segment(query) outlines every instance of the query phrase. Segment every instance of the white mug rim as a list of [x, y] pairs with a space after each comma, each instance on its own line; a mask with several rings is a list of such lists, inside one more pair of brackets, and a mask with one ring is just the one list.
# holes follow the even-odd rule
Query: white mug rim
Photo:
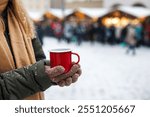
[[57, 49], [51, 49], [50, 52], [55, 53], [62, 53], [67, 52], [71, 52], [71, 49], [65, 48], [59, 48]]

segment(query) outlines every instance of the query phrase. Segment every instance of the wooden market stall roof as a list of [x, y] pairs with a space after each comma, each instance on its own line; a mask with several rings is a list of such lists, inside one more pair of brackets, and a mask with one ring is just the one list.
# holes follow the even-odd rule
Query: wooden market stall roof
[[74, 16], [80, 18], [78, 19], [83, 19], [87, 18], [91, 19], [95, 19], [99, 18], [99, 17], [104, 15], [108, 13], [109, 10], [105, 8], [77, 8], [79, 9], [75, 9], [73, 13], [67, 16], [67, 17]]
[[138, 18], [146, 17], [150, 15], [150, 9], [142, 7], [128, 6], [120, 6], [119, 9], [121, 11], [123, 11], [134, 16]]
[[51, 9], [53, 8], [49, 9], [50, 10], [46, 11], [45, 15], [49, 18], [51, 18], [54, 19], [52, 18], [62, 19], [72, 13], [73, 13], [73, 10], [71, 9], [66, 9], [63, 11], [60, 9]]
[[105, 17], [109, 17], [110, 16], [115, 17], [119, 17], [123, 16], [131, 18], [143, 18], [149, 16], [150, 16], [150, 9], [141, 7], [126, 6], [119, 6], [119, 7], [115, 9], [111, 9], [108, 13], [100, 17], [100, 18]]
[[66, 19], [72, 18], [73, 17], [78, 19], [78, 20], [91, 19], [93, 18], [83, 12], [77, 9], [75, 9], [72, 13], [66, 16]]
[[123, 16], [131, 18], [141, 18], [145, 17], [150, 16], [150, 9], [141, 7], [125, 6], [120, 6], [118, 7], [116, 8], [118, 9], [101, 8], [86, 8], [70, 9], [66, 9], [63, 11], [60, 9], [50, 9], [45, 12], [46, 13], [40, 12], [34, 11], [34, 12], [32, 11], [28, 12], [29, 16], [34, 20], [41, 20], [43, 16], [44, 15], [48, 17], [48, 18], [57, 19], [63, 19], [64, 17], [68, 17], [66, 18], [73, 16], [80, 18], [78, 19], [83, 19], [87, 18], [92, 19], [100, 18], [113, 16], [115, 17], [119, 17]]
[[92, 18], [98, 18], [108, 13], [110, 11], [108, 9], [104, 8], [79, 8], [78, 10], [83, 13]]

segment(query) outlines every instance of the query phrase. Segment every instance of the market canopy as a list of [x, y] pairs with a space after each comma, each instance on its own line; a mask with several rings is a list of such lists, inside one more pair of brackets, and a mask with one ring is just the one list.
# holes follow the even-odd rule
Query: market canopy
[[67, 19], [75, 19], [79, 21], [87, 19], [93, 19], [91, 17], [84, 13], [79, 10], [75, 9], [77, 10], [75, 10], [70, 14], [65, 17]]
[[107, 14], [109, 10], [108, 10], [104, 8], [80, 8], [76, 9], [72, 10], [74, 9], [66, 9], [63, 11], [60, 9], [49, 9], [45, 14], [50, 18], [54, 18], [63, 19], [63, 17], [67, 17], [74, 16], [79, 18], [80, 19], [90, 18], [92, 19], [100, 17], [106, 14], [106, 12]]
[[92, 18], [98, 18], [108, 13], [110, 11], [108, 9], [104, 8], [80, 8], [77, 10], [87, 15]]
[[73, 11], [72, 9], [66, 9], [63, 11], [60, 9], [50, 9], [45, 13], [49, 18], [53, 18], [62, 19], [66, 16], [74, 12]]
[[115, 9], [110, 9], [107, 14], [106, 14], [100, 17], [112, 16], [110, 15], [118, 17], [124, 16], [132, 18], [143, 18], [149, 16], [150, 16], [150, 9], [141, 7], [127, 6], [120, 6]]
[[37, 20], [41, 20], [44, 14], [47, 18], [56, 19], [64, 19], [62, 18], [67, 17], [74, 16], [80, 19], [87, 19], [85, 18], [95, 19], [100, 18], [113, 16], [114, 17], [119, 17], [123, 16], [131, 18], [144, 18], [148, 16], [150, 16], [150, 9], [141, 7], [125, 6], [120, 6], [118, 7], [116, 8], [118, 9], [114, 9], [98, 8], [83, 8], [73, 9], [75, 10], [71, 9], [66, 9], [63, 11], [60, 9], [52, 9], [52, 8], [45, 12], [46, 13], [41, 12], [33, 11], [28, 12], [29, 16], [34, 20], [36, 21]]
[[65, 17], [69, 17], [74, 16], [82, 20], [83, 19], [94, 19], [94, 20], [108, 13], [109, 10], [104, 8], [77, 8], [79, 9], [75, 9], [72, 14], [70, 14], [67, 16]]
[[98, 18], [100, 19], [97, 21], [99, 21], [106, 25], [107, 26], [115, 25], [116, 26], [125, 26], [130, 23], [135, 25], [139, 23], [144, 21], [147, 16], [150, 16], [150, 9], [145, 8], [141, 7], [125, 6], [119, 6], [119, 7], [112, 9], [110, 9], [108, 13]]
[[122, 6], [118, 7], [118, 11], [119, 10], [129, 14], [134, 16], [138, 18], [142, 18], [145, 17], [150, 16], [150, 9], [142, 7], [135, 7], [131, 6], [133, 7], [129, 6]]

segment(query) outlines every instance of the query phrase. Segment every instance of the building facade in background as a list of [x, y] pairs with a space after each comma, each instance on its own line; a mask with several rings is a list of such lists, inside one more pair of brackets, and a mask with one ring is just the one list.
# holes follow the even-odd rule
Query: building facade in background
[[60, 8], [58, 9], [67, 8], [71, 8], [73, 9], [81, 7], [95, 8], [99, 8], [103, 6], [103, 0], [21, 0], [23, 3], [26, 9], [30, 11], [45, 11], [50, 8]]
[[143, 4], [143, 6], [145, 6], [149, 8], [150, 8], [150, 0], [104, 0], [104, 7], [111, 7], [118, 4], [125, 5], [131, 5], [131, 6], [135, 4]]
[[95, 8], [101, 8], [103, 5], [103, 0], [66, 0], [66, 8], [77, 8], [82, 7]]
[[26, 9], [30, 11], [45, 11], [50, 8], [61, 8], [59, 9], [66, 8], [71, 8], [73, 9], [81, 7], [95, 8], [108, 7], [106, 8], [111, 7], [119, 4], [126, 5], [140, 4], [138, 3], [142, 4], [147, 7], [150, 8], [150, 0], [21, 0], [25, 6]]
[[59, 8], [60, 9], [65, 8], [66, 0], [50, 0], [50, 2], [51, 6], [49, 7], [54, 8]]
[[25, 7], [28, 11], [46, 11], [49, 7], [50, 9], [50, 0], [21, 0]]
[[73, 9], [81, 7], [95, 8], [99, 8], [103, 6], [103, 0], [51, 0], [51, 8], [73, 8]]

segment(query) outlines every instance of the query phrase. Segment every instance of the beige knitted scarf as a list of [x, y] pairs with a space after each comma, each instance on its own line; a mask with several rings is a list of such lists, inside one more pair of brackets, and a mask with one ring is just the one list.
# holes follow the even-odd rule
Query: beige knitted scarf
[[[0, 73], [4, 73], [4, 72], [25, 66], [32, 64], [36, 62], [34, 52], [32, 45], [32, 40], [34, 37], [34, 29], [32, 23], [28, 17], [19, 0], [11, 0], [11, 2], [8, 1], [10, 0], [0, 0]], [[7, 8], [7, 12], [8, 24], [10, 40], [11, 45], [12, 49], [12, 53], [9, 47], [4, 34], [5, 30], [5, 25], [3, 19], [1, 15], [6, 8]], [[25, 99], [41, 99], [41, 97], [40, 93], [37, 93], [37, 94]], [[13, 57], [14, 54], [14, 59]], [[12, 54], [13, 52], [13, 56]], [[11, 5], [8, 5], [9, 4]]]

